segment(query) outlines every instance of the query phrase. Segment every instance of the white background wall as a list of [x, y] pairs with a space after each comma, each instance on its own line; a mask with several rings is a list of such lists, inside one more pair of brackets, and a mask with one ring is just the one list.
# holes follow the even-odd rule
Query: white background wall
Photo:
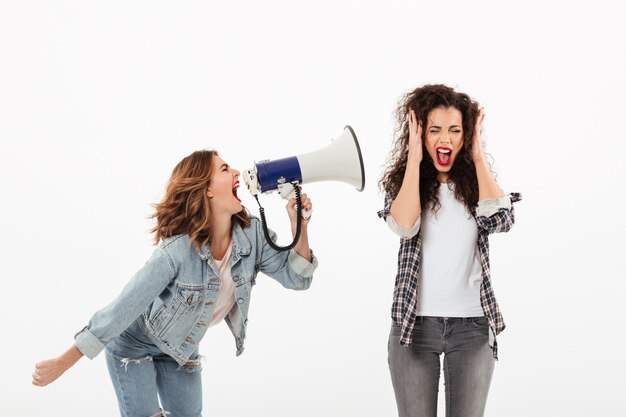
[[[203, 342], [205, 416], [392, 416], [396, 409], [386, 361], [390, 309], [398, 241], [375, 215], [383, 203], [376, 184], [391, 145], [394, 109], [401, 95], [424, 83], [443, 82], [468, 93], [486, 107], [487, 144], [505, 191], [522, 191], [525, 200], [517, 204], [517, 224], [510, 233], [492, 237], [492, 272], [495, 288], [508, 328], [499, 339], [500, 351], [487, 409], [487, 416], [623, 416], [626, 412], [623, 397], [624, 353], [624, 221], [625, 81], [623, 8], [613, 2], [556, 1], [552, 2], [294, 2], [30, 1], [2, 1], [0, 8], [0, 243], [2, 291], [2, 411], [8, 415], [109, 416], [118, 413], [103, 354], [92, 361], [84, 359], [57, 382], [43, 389], [29, 385], [35, 362], [63, 353], [95, 310], [109, 302], [151, 253], [150, 204], [158, 201], [172, 168], [182, 157], [200, 148], [216, 148], [233, 167], [248, 168], [254, 160], [279, 158], [322, 148], [349, 123], [356, 130], [366, 163], [367, 187], [361, 194], [340, 183], [312, 184], [305, 188], [316, 204], [310, 242], [321, 262], [311, 290], [301, 293], [286, 291], [269, 278], [259, 278], [252, 301], [246, 353], [238, 359], [234, 355], [234, 342], [225, 325], [211, 329]], [[263, 199], [282, 244], [288, 242], [287, 219], [277, 195]], [[242, 189], [244, 203], [257, 214], [256, 202]]]

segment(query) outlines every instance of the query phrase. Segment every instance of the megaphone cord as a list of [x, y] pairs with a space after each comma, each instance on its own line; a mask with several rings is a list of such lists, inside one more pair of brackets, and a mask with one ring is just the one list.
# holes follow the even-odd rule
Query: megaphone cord
[[297, 216], [296, 233], [293, 240], [291, 244], [283, 247], [279, 246], [274, 243], [270, 237], [266, 221], [264, 208], [261, 205], [258, 198], [258, 194], [254, 196], [259, 206], [259, 211], [260, 213], [262, 226], [265, 238], [269, 245], [274, 249], [278, 251], [286, 251], [292, 249], [297, 243], [300, 237], [301, 232], [302, 212], [302, 208], [300, 192], [300, 187], [298, 183], [294, 183], [294, 189], [297, 207]]

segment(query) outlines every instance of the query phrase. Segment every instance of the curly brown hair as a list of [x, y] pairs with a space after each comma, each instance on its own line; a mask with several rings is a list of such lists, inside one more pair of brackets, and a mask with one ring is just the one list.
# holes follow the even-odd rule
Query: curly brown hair
[[[206, 191], [212, 180], [214, 169], [214, 156], [218, 155], [217, 151], [211, 150], [201, 150], [192, 153], [180, 161], [175, 167], [167, 184], [165, 195], [159, 203], [154, 205], [155, 213], [150, 218], [156, 219], [156, 224], [150, 232], [155, 234], [154, 239], [156, 245], [163, 239], [181, 234], [189, 234], [191, 242], [196, 245], [197, 250], [210, 243], [211, 237], [210, 207]], [[238, 213], [233, 215], [231, 219], [233, 226], [236, 222], [243, 228], [250, 226], [250, 215], [245, 207]]]
[[455, 107], [462, 115], [462, 124], [464, 141], [463, 146], [448, 174], [449, 181], [454, 182], [454, 196], [465, 205], [470, 213], [473, 213], [478, 201], [478, 185], [475, 167], [472, 157], [472, 148], [474, 136], [475, 121], [479, 111], [479, 105], [466, 94], [457, 92], [452, 88], [439, 84], [432, 84], [422, 86], [403, 96], [396, 110], [397, 127], [395, 131], [396, 138], [387, 160], [387, 167], [378, 185], [389, 195], [397, 195], [402, 184], [407, 162], [408, 152], [409, 129], [408, 114], [412, 109], [423, 126], [422, 133], [422, 150], [423, 157], [420, 166], [420, 198], [422, 210], [430, 209], [437, 211], [440, 206], [437, 192], [440, 185], [437, 177], [438, 173], [432, 160], [424, 145], [428, 116], [433, 109]]

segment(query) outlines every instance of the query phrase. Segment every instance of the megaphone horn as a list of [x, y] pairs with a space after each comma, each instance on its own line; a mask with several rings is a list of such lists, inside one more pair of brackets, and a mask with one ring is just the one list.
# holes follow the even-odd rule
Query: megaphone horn
[[278, 190], [284, 198], [288, 199], [291, 195], [283, 195], [284, 184], [305, 184], [323, 181], [338, 181], [352, 185], [359, 191], [363, 191], [365, 183], [365, 176], [362, 156], [359, 144], [353, 129], [348, 124], [340, 136], [329, 145], [319, 150], [299, 155], [271, 161], [267, 160], [256, 163], [254, 168], [244, 171], [244, 180], [252, 195]]
[[[346, 126], [342, 134], [328, 146], [313, 152], [272, 161], [268, 160], [255, 163], [255, 167], [244, 171], [243, 175], [245, 183], [259, 205], [262, 226], [267, 243], [275, 249], [281, 251], [294, 248], [300, 236], [302, 218], [307, 219], [312, 215], [310, 211], [303, 210], [300, 198], [300, 184], [324, 181], [338, 181], [347, 183], [355, 187], [360, 191], [364, 190], [365, 180], [364, 169], [361, 151], [355, 134], [351, 126]], [[294, 195], [297, 201], [297, 223], [295, 236], [291, 244], [283, 247], [276, 245], [271, 239], [267, 227], [264, 210], [259, 201], [258, 194], [275, 191], [279, 191], [282, 198], [289, 199]]]

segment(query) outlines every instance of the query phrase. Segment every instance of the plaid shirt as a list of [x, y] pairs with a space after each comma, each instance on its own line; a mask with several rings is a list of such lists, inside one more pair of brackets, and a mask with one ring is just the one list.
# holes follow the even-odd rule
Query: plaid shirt
[[[415, 323], [417, 309], [418, 291], [418, 275], [421, 257], [421, 232], [418, 232], [414, 237], [401, 239], [398, 255], [398, 268], [395, 283], [391, 316], [393, 321], [401, 328], [400, 343], [405, 346], [410, 346], [412, 342], [412, 335]], [[488, 236], [492, 233], [507, 232], [514, 225], [514, 210], [512, 204], [509, 209], [501, 208], [489, 217], [477, 215], [473, 212], [478, 228], [478, 235], [477, 244], [480, 262], [482, 269], [482, 281], [480, 289], [480, 297], [481, 305], [494, 337], [492, 345], [494, 356], [497, 360], [497, 345], [495, 336], [504, 330], [505, 325], [494, 294], [490, 279], [489, 246]], [[393, 195], [386, 194], [385, 199], [384, 209], [378, 212], [379, 217], [385, 219], [390, 215], [391, 206], [397, 194]], [[521, 199], [521, 193], [510, 193], [511, 204]]]

